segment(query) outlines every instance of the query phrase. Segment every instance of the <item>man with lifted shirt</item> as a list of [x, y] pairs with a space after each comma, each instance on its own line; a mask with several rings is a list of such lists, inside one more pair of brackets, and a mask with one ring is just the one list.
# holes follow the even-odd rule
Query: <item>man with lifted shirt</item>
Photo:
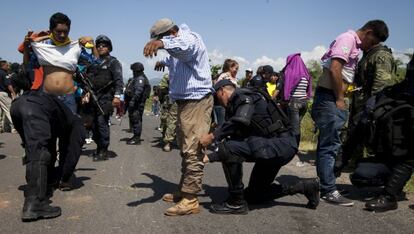
[[[49, 199], [53, 194], [52, 185], [60, 180], [62, 176], [62, 171], [71, 175], [79, 158], [83, 141], [83, 134], [80, 120], [57, 96], [73, 92], [74, 87], [73, 76], [81, 51], [80, 45], [94, 40], [88, 37], [79, 38], [79, 42], [71, 42], [68, 36], [71, 22], [67, 16], [61, 13], [55, 13], [50, 19], [50, 34], [35, 39], [30, 38], [31, 32], [25, 37], [24, 63], [36, 66], [43, 65], [43, 85], [40, 89], [27, 92], [13, 102], [11, 109], [12, 119], [21, 137], [25, 151], [26, 176], [27, 186], [24, 192], [25, 200], [22, 215], [22, 221], [32, 221], [41, 218], [53, 218], [61, 215], [61, 208], [49, 205]], [[59, 137], [59, 168], [56, 172], [54, 167], [57, 157], [56, 142]], [[37, 58], [29, 60], [31, 48], [35, 53]], [[60, 56], [53, 60], [44, 55]], [[63, 54], [53, 52], [65, 50]], [[42, 49], [44, 53], [38, 52]]]

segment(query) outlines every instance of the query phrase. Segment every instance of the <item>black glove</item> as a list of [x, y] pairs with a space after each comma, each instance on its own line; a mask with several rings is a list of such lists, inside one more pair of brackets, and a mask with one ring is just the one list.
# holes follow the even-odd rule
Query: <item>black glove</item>
[[345, 167], [344, 163], [340, 160], [336, 160], [334, 166], [334, 174], [336, 178], [340, 177], [341, 175], [341, 173], [344, 167]]

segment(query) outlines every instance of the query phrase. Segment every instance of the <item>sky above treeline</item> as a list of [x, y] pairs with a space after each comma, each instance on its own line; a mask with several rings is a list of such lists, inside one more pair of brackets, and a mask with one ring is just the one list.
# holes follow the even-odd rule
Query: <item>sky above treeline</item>
[[103, 0], [97, 1], [93, 0], [87, 1], [74, 0], [70, 1], [17, 1], [3, 2], [0, 17], [1, 38], [0, 49], [0, 57], [12, 62], [22, 62], [22, 56], [17, 51], [17, 47], [29, 29], [36, 31], [48, 29], [50, 16], [57, 11], [67, 14], [72, 20], [70, 36], [73, 40], [83, 35], [96, 36], [103, 33], [111, 38], [114, 49], [112, 54], [122, 62], [125, 80], [132, 76], [129, 65], [137, 61], [143, 62], [148, 78], [162, 77], [162, 73], [153, 71], [154, 63], [167, 53], [160, 53], [158, 58], [148, 59], [143, 56], [143, 47], [149, 39], [149, 29], [157, 19], [167, 17], [172, 19], [178, 25], [184, 22], [194, 31], [201, 35], [207, 47], [212, 65], [221, 63], [227, 58], [236, 59], [240, 65], [239, 78], [243, 77], [245, 68], [256, 68], [260, 65], [271, 64], [277, 71], [284, 66], [286, 57], [290, 54], [300, 52], [305, 62], [312, 59], [319, 60], [331, 42], [337, 35], [350, 29], [356, 30], [369, 20], [382, 18], [388, 25], [391, 34], [385, 43], [394, 50], [394, 55], [405, 62], [409, 59], [404, 53], [414, 53], [414, 32], [413, 28], [414, 16], [414, 1], [407, 0], [393, 1], [363, 0], [333, 1], [323, 0], [317, 1], [297, 0], [287, 1], [265, 0], [212, 0], [208, 1], [184, 0], [177, 1], [145, 0], [138, 1], [130, 0], [117, 1]]

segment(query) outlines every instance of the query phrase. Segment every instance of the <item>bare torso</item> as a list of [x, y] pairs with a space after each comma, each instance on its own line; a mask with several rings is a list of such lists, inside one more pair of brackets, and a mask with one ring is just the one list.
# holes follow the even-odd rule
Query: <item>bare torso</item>
[[58, 67], [52, 66], [43, 66], [44, 78], [44, 82], [43, 87], [45, 92], [57, 95], [61, 95], [71, 93], [73, 93], [74, 87], [73, 76], [73, 72]]

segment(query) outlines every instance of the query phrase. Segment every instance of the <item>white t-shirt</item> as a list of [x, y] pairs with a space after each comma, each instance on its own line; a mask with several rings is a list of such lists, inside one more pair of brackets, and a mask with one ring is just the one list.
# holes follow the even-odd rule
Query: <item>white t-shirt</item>
[[46, 65], [59, 67], [71, 71], [75, 71], [77, 67], [78, 60], [80, 56], [81, 52], [81, 47], [78, 41], [75, 41], [65, 46], [57, 46], [39, 42], [32, 42], [31, 44], [32, 48], [38, 59], [39, 65]]

